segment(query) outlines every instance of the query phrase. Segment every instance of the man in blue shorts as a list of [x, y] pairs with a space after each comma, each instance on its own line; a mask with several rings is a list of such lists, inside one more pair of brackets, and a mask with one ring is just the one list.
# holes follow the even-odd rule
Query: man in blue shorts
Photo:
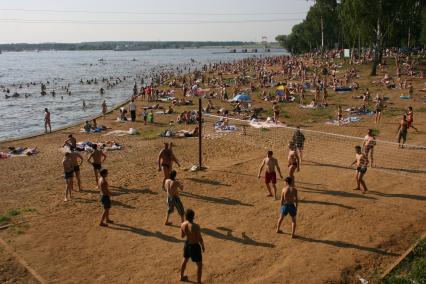
[[286, 184], [282, 191], [281, 197], [280, 216], [277, 225], [276, 233], [284, 233], [280, 229], [281, 224], [285, 216], [289, 214], [292, 220], [292, 231], [291, 235], [293, 239], [295, 236], [296, 223], [296, 219], [298, 203], [298, 199], [297, 190], [293, 186], [293, 181], [291, 177], [287, 177], [285, 180]]

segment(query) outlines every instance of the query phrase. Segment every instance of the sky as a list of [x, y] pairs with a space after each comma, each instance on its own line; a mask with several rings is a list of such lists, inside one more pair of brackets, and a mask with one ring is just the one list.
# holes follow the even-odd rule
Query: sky
[[276, 35], [290, 33], [292, 26], [302, 21], [313, 1], [300, 0], [145, 0], [5, 0], [0, 0], [0, 43], [22, 43], [105, 41], [209, 41], [262, 41], [262, 37], [266, 36], [268, 41], [273, 41]]

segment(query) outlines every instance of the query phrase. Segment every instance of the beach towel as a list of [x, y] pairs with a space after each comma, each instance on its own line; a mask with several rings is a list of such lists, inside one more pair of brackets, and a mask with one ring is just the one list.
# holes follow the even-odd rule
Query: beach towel
[[411, 99], [411, 97], [406, 95], [402, 95], [401, 94], [400, 99], [406, 100]]
[[260, 121], [254, 119], [250, 121], [250, 126], [254, 127], [255, 128], [279, 128], [286, 127], [286, 125], [280, 122], [279, 121], [276, 125], [272, 120]]
[[[346, 125], [351, 123], [358, 122], [362, 120], [362, 118], [354, 116], [350, 116], [352, 117], [348, 117], [341, 120], [340, 124], [342, 125]], [[327, 121], [326, 124], [333, 125], [339, 125], [339, 121], [337, 120], [329, 120], [331, 121]]]
[[351, 92], [352, 90], [352, 88], [350, 87], [343, 86], [339, 87], [336, 87], [336, 90], [335, 91], [340, 93], [347, 92]]
[[21, 147], [17, 147], [15, 148], [11, 147], [9, 147], [14, 149], [12, 150], [11, 148], [7, 153], [5, 152], [0, 152], [0, 159], [5, 159], [11, 157], [25, 156], [29, 156], [34, 155], [39, 153], [39, 150], [36, 148]]
[[103, 135], [104, 136], [112, 135], [117, 136], [135, 135], [136, 135], [140, 132], [138, 130], [131, 128], [127, 131], [121, 130], [117, 130], [111, 131]]
[[94, 129], [90, 129], [90, 131], [88, 132], [83, 128], [80, 129], [80, 132], [83, 133], [99, 133], [103, 131], [103, 128], [97, 127], [99, 128]]

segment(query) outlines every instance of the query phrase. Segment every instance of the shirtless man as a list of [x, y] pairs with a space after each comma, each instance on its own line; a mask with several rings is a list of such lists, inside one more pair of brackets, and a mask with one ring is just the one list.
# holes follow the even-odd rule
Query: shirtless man
[[47, 133], [48, 132], [47, 129], [49, 126], [49, 131], [50, 133], [51, 131], [51, 122], [50, 113], [47, 108], [45, 108], [44, 119], [45, 129], [45, 133]]
[[291, 237], [294, 238], [295, 236], [296, 223], [296, 219], [298, 204], [298, 196], [296, 188], [293, 187], [294, 182], [290, 176], [285, 179], [286, 185], [282, 191], [281, 197], [280, 210], [280, 216], [278, 220], [276, 232], [279, 233], [284, 233], [280, 229], [281, 224], [285, 216], [289, 213], [292, 220], [292, 230]]
[[167, 178], [168, 180], [171, 170], [172, 172], [172, 166], [174, 161], [180, 168], [180, 165], [173, 152], [172, 149], [173, 144], [171, 142], [169, 148], [169, 143], [164, 143], [164, 149], [162, 149], [159, 155], [158, 160], [158, 171], [163, 171], [164, 177], [162, 183], [162, 189], [165, 190], [165, 182]]
[[73, 185], [74, 165], [71, 156], [71, 152], [66, 152], [64, 157], [62, 163], [64, 170], [64, 176], [66, 183], [65, 196], [64, 201], [68, 201], [71, 197], [71, 193], [73, 189]]
[[[397, 132], [398, 136], [398, 140], [399, 148], [403, 148], [407, 138], [407, 134], [409, 126], [406, 116], [407, 115], [403, 115], [402, 119], [400, 122]], [[402, 139], [402, 144], [401, 142]]]
[[201, 283], [202, 269], [202, 254], [205, 250], [203, 239], [201, 235], [201, 230], [199, 225], [193, 222], [195, 214], [192, 209], [187, 209], [185, 213], [185, 217], [186, 221], [182, 223], [181, 228], [181, 237], [184, 238], [186, 237], [187, 239], [184, 246], [184, 258], [183, 262], [181, 266], [180, 277], [180, 281], [188, 281], [188, 277], [184, 275], [187, 263], [190, 259], [197, 264], [197, 283]]
[[96, 185], [97, 185], [97, 188], [99, 188], [98, 183], [98, 174], [100, 171], [102, 167], [102, 163], [105, 161], [106, 157], [105, 153], [102, 151], [97, 149], [97, 144], [93, 145], [94, 151], [95, 152], [91, 153], [87, 161], [93, 165], [94, 172]]
[[362, 147], [367, 158], [368, 158], [370, 154], [370, 166], [373, 167], [373, 159], [374, 147], [376, 144], [375, 136], [373, 135], [373, 131], [372, 129], [368, 129], [368, 132], [364, 139]]
[[301, 132], [300, 127], [301, 126], [298, 126], [292, 137], [292, 141], [296, 147], [300, 160], [300, 162], [302, 161], [303, 157], [303, 153], [305, 138], [304, 134]]
[[[80, 170], [80, 166], [81, 166], [83, 162], [83, 158], [79, 153], [75, 152], [71, 152], [70, 156], [73, 163], [74, 171], [77, 181], [78, 187], [78, 191], [81, 191], [81, 183]], [[78, 159], [80, 159], [80, 162], [78, 162]]]
[[100, 190], [101, 198], [101, 202], [104, 208], [104, 211], [101, 217], [101, 219], [99, 225], [103, 227], [109, 226], [105, 223], [113, 223], [113, 222], [109, 217], [109, 211], [111, 207], [111, 200], [110, 198], [111, 194], [109, 190], [109, 185], [106, 179], [108, 175], [108, 170], [103, 168], [100, 172], [100, 176], [101, 176], [98, 182]]
[[[268, 192], [269, 192], [268, 197], [272, 196], [276, 199], [277, 199], [276, 194], [277, 189], [276, 188], [276, 175], [275, 168], [276, 168], [281, 178], [283, 178], [280, 169], [278, 162], [278, 160], [273, 157], [273, 153], [272, 151], [268, 151], [267, 153], [267, 157], [263, 159], [262, 163], [259, 169], [258, 176], [259, 179], [260, 177], [263, 169], [266, 164], [265, 178], [265, 182]], [[271, 181], [273, 188], [274, 192], [273, 196], [272, 194], [270, 186]]]
[[356, 156], [355, 154], [356, 159], [354, 161], [351, 165], [352, 167], [355, 163], [357, 167], [356, 169], [357, 171], [356, 177], [357, 187], [353, 190], [360, 190], [360, 188], [361, 184], [363, 188], [362, 192], [364, 195], [367, 191], [367, 187], [363, 179], [364, 176], [367, 170], [368, 163], [368, 159], [366, 155], [363, 152], [362, 154], [362, 150], [361, 146], [356, 146], [355, 148]]
[[289, 144], [288, 164], [288, 172], [294, 184], [295, 179], [294, 177], [294, 173], [296, 170], [296, 168], [299, 173], [300, 169], [300, 159], [296, 149], [295, 143], [291, 142]]
[[413, 110], [411, 106], [409, 107], [408, 108], [408, 112], [406, 113], [407, 117], [408, 128], [412, 128], [416, 130], [417, 133], [418, 131], [418, 129], [417, 128], [413, 126]]
[[278, 122], [279, 115], [280, 111], [279, 106], [277, 102], [274, 102], [273, 104], [272, 111], [273, 109], [274, 119], [275, 124], [279, 123]]
[[165, 225], [171, 225], [171, 222], [169, 222], [169, 217], [172, 212], [173, 213], [175, 206], [181, 218], [181, 221], [183, 224], [184, 220], [184, 207], [180, 199], [179, 194], [179, 189], [183, 191], [183, 186], [180, 182], [176, 180], [176, 175], [177, 175], [176, 171], [172, 170], [170, 173], [170, 178], [168, 178], [165, 182], [165, 186], [167, 193], [167, 198], [168, 208], [165, 223]]
[[72, 152], [73, 151], [76, 149], [77, 140], [75, 138], [72, 134], [69, 134], [68, 139], [64, 141], [63, 147], [68, 146]]

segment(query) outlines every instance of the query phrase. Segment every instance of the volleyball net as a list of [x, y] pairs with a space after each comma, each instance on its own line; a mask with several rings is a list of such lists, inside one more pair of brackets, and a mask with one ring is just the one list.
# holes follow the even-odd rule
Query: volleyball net
[[[219, 122], [221, 117], [216, 115], [204, 114], [203, 132], [205, 137], [214, 136], [229, 140], [238, 143], [245, 143], [251, 149], [258, 149], [271, 150], [275, 152], [283, 151], [288, 152], [288, 145], [297, 129], [293, 127], [289, 127], [282, 125], [276, 128], [273, 122], [256, 122], [231, 118], [227, 118], [227, 123], [221, 127]], [[303, 160], [310, 162], [339, 167], [349, 167], [355, 158], [355, 152], [354, 147], [358, 145], [362, 146], [364, 138], [307, 129], [299, 129], [305, 138], [303, 147]], [[373, 151], [374, 164], [375, 169], [395, 172], [401, 174], [406, 174], [426, 179], [426, 147], [422, 146], [406, 144], [404, 149], [398, 149], [398, 143], [377, 139]]]

